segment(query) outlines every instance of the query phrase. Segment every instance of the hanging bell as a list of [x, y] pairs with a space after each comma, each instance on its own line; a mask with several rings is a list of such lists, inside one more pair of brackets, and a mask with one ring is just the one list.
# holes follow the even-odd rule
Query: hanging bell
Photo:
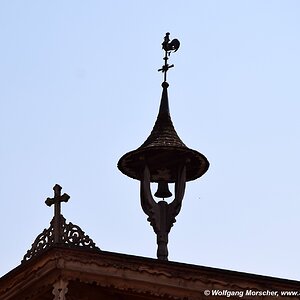
[[156, 197], [161, 198], [165, 199], [163, 198], [168, 198], [172, 196], [172, 194], [169, 189], [168, 184], [168, 182], [163, 181], [159, 181], [158, 183], [158, 187], [156, 193], [153, 195]]

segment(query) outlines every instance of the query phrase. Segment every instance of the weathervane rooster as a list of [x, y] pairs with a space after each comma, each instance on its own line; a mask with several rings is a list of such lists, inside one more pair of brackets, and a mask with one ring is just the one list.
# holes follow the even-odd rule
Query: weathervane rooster
[[169, 37], [170, 33], [168, 32], [167, 32], [165, 37], [164, 38], [164, 42], [162, 44], [162, 49], [164, 49], [168, 53], [169, 57], [171, 52], [172, 51], [176, 52], [179, 48], [180, 47], [180, 43], [178, 39], [173, 39], [170, 43], [170, 39]]
[[170, 34], [171, 33], [167, 32], [164, 38], [164, 40], [162, 44], [162, 49], [165, 50], [165, 57], [163, 58], [165, 62], [161, 69], [157, 70], [159, 71], [163, 71], [161, 72], [164, 73], [164, 80], [166, 83], [166, 77], [168, 69], [174, 67], [174, 64], [170, 65], [167, 62], [172, 51], [175, 52], [179, 49], [180, 45], [180, 43], [178, 39], [173, 39], [171, 42], [170, 39]]

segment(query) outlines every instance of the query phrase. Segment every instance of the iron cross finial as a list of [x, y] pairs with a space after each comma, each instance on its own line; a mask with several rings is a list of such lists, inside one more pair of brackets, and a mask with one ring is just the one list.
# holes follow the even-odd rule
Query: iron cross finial
[[51, 198], [48, 197], [45, 202], [46, 204], [46, 205], [50, 206], [54, 204], [55, 208], [54, 209], [54, 217], [59, 217], [61, 213], [61, 202], [66, 202], [68, 201], [70, 197], [69, 195], [65, 193], [62, 196], [61, 193], [62, 188], [60, 185], [56, 184], [53, 188], [54, 192], [54, 196], [55, 197]]
[[166, 78], [167, 72], [170, 68], [174, 67], [174, 64], [169, 65], [167, 62], [172, 51], [175, 52], [179, 49], [180, 45], [180, 43], [178, 39], [173, 39], [170, 43], [170, 37], [169, 39], [170, 34], [171, 33], [167, 32], [164, 38], [164, 40], [162, 44], [162, 49], [165, 50], [165, 57], [163, 58], [165, 62], [161, 69], [157, 70], [164, 73], [164, 82], [166, 82]]
[[53, 188], [54, 192], [54, 197], [52, 198], [47, 198], [45, 202], [47, 204], [46, 205], [50, 206], [54, 204], [54, 216], [52, 221], [53, 223], [53, 233], [54, 243], [59, 243], [62, 241], [63, 231], [62, 225], [64, 220], [63, 216], [61, 214], [61, 202], [66, 202], [68, 201], [70, 197], [69, 195], [65, 193], [62, 196], [61, 193], [62, 188], [60, 185], [56, 184]]

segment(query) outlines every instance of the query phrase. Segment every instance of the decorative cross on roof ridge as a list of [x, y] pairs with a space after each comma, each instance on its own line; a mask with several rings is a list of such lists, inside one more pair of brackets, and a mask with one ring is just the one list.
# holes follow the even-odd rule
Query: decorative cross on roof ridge
[[58, 203], [60, 207], [60, 204], [62, 202], [69, 202], [67, 201], [71, 198], [70, 197], [69, 195], [65, 193], [62, 196], [61, 193], [62, 187], [60, 185], [56, 184], [53, 188], [54, 192], [54, 198], [50, 198], [48, 197], [45, 202], [46, 204], [46, 205], [50, 206], [57, 203]]
[[54, 224], [53, 223], [54, 229], [54, 242], [57, 243], [61, 242], [62, 235], [63, 235], [61, 223], [62, 219], [61, 216], [61, 202], [67, 202], [70, 198], [69, 194], [64, 193], [62, 196], [61, 193], [62, 188], [60, 185], [56, 184], [53, 188], [54, 192], [54, 197], [52, 198], [47, 198], [45, 202], [48, 207], [49, 205], [49, 207], [54, 204], [54, 216], [53, 220]]
[[61, 203], [64, 202], [68, 202], [70, 198], [70, 196], [69, 195], [65, 193], [62, 195], [61, 194], [62, 187], [58, 184], [56, 184], [53, 188], [54, 193], [54, 197], [52, 198], [50, 198], [48, 197], [45, 202], [48, 206], [52, 206], [50, 205], [54, 204], [54, 217], [56, 217], [60, 216], [61, 212]]
[[67, 202], [70, 198], [69, 194], [64, 193], [62, 196], [61, 193], [62, 187], [57, 184], [53, 187], [54, 193], [54, 198], [47, 198], [45, 202], [48, 207], [54, 204], [54, 216], [50, 223], [50, 227], [48, 229], [44, 229], [42, 233], [37, 236], [31, 248], [24, 256], [22, 263], [41, 253], [43, 251], [55, 245], [72, 248], [73, 247], [81, 247], [91, 249], [100, 250], [95, 244], [91, 238], [78, 226], [74, 224], [70, 223], [66, 223], [66, 220], [61, 213], [61, 202]]

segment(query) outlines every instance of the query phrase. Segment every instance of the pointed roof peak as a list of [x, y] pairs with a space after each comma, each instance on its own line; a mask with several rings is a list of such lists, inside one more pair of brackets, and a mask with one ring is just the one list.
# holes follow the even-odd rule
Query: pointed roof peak
[[168, 93], [167, 88], [168, 90], [169, 84], [167, 82], [163, 82], [161, 86], [163, 87], [163, 89], [161, 99], [159, 110], [159, 114], [158, 117], [161, 114], [166, 114], [170, 115], [169, 102], [168, 97]]
[[162, 84], [163, 89], [161, 99], [159, 110], [156, 121], [152, 130], [149, 136], [143, 144], [138, 148], [151, 147], [162, 147], [160, 146], [175, 147], [186, 148], [186, 145], [182, 142], [177, 133], [175, 129], [171, 118], [169, 106], [168, 91], [169, 83], [165, 81]]

